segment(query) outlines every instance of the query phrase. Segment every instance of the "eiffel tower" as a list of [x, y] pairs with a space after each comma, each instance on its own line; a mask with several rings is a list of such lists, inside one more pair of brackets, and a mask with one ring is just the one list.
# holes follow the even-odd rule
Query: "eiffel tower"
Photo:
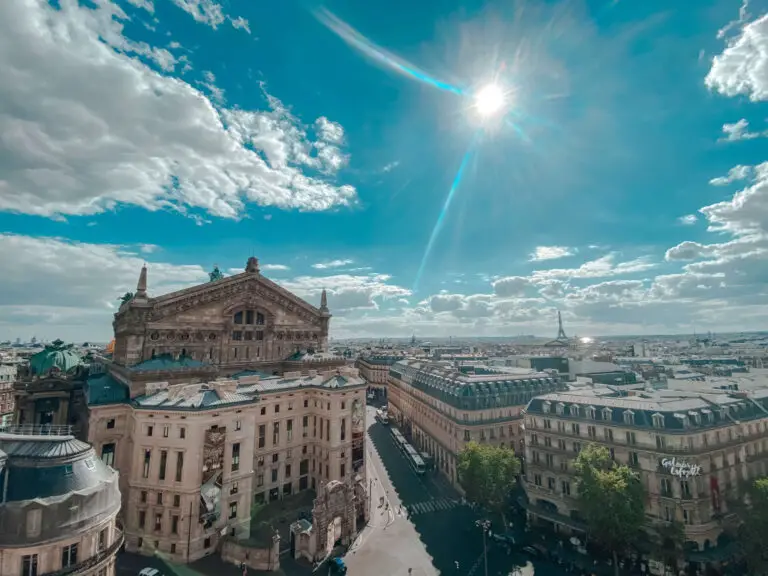
[[545, 344], [545, 346], [550, 347], [558, 347], [569, 346], [570, 342], [564, 330], [562, 319], [560, 310], [558, 312], [558, 333], [556, 339]]

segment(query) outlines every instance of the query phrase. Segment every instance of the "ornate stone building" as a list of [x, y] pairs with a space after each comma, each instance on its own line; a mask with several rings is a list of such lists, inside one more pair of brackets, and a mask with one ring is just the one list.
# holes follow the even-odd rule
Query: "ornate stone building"
[[[115, 337], [113, 363], [127, 367], [164, 355], [190, 358], [218, 368], [220, 375], [228, 375], [247, 368], [283, 372], [286, 368], [281, 364], [294, 360], [302, 354], [312, 354], [327, 350], [330, 315], [324, 290], [318, 309], [261, 275], [257, 258], [248, 259], [244, 273], [228, 277], [212, 274], [211, 282], [150, 299], [147, 293], [147, 268], [142, 269], [135, 294], [122, 305], [113, 322]], [[335, 365], [344, 364], [337, 360]]]

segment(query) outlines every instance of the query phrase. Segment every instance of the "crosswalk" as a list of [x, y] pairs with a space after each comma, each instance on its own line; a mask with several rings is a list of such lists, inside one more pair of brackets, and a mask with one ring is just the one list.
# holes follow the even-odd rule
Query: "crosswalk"
[[449, 510], [461, 505], [461, 501], [447, 498], [443, 498], [411, 504], [406, 507], [407, 511], [410, 516], [428, 513], [432, 512]]

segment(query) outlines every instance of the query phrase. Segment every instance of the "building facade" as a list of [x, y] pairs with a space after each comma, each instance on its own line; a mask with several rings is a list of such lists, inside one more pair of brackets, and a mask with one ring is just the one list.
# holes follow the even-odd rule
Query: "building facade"
[[381, 354], [363, 356], [357, 359], [356, 366], [359, 369], [361, 377], [365, 379], [368, 384], [368, 392], [374, 394], [378, 399], [386, 401], [387, 395], [387, 385], [390, 367], [395, 363], [404, 359], [405, 355]]
[[432, 457], [437, 467], [453, 484], [457, 486], [457, 457], [462, 448], [471, 441], [508, 447], [521, 451], [523, 447], [522, 410], [533, 396], [562, 389], [561, 381], [549, 374], [529, 371], [506, 371], [483, 366], [461, 366], [457, 369], [451, 363], [436, 363], [424, 360], [404, 360], [391, 365], [388, 383], [388, 400], [389, 414], [420, 449]]
[[0, 427], [8, 426], [12, 424], [15, 410], [15, 406], [14, 389], [13, 385], [16, 379], [17, 373], [17, 365], [4, 365], [0, 364]]
[[117, 472], [103, 463], [90, 446], [74, 438], [66, 427], [47, 426], [43, 429], [30, 426], [10, 428], [0, 434], [0, 485], [4, 486], [0, 499], [0, 574], [11, 576], [42, 576], [48, 574], [76, 574], [86, 576], [115, 576], [115, 557], [123, 542], [123, 535], [116, 522], [121, 503]]
[[728, 503], [736, 499], [741, 483], [768, 474], [768, 389], [733, 394], [712, 389], [707, 392], [647, 392], [629, 397], [605, 388], [546, 395], [533, 399], [528, 406], [525, 417], [526, 471], [524, 481], [529, 517], [552, 524], [559, 530], [584, 531], [577, 509], [577, 491], [572, 461], [589, 442], [605, 446], [615, 460], [636, 470], [645, 487], [647, 495], [646, 512], [651, 526], [678, 521], [685, 526], [686, 558], [697, 563], [716, 558], [718, 543], [724, 544], [723, 531], [733, 519]]

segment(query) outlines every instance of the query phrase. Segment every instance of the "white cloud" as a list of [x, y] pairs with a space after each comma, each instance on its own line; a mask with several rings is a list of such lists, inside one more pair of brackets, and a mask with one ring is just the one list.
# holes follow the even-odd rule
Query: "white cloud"
[[[0, 109], [7, 112], [0, 116], [0, 172], [0, 210], [48, 216], [98, 213], [121, 204], [137, 205], [150, 210], [195, 208], [217, 217], [237, 218], [248, 202], [288, 209], [319, 210], [356, 203], [356, 189], [303, 172], [317, 169], [329, 175], [347, 159], [337, 148], [324, 142], [317, 148], [300, 123], [277, 98], [269, 97], [270, 110], [265, 112], [217, 108], [202, 93], [178, 78], [158, 74], [135, 56], [144, 57], [167, 69], [176, 64], [169, 51], [130, 41], [123, 34], [124, 12], [107, 0], [90, 9], [73, 0], [61, 0], [59, 11], [43, 0], [0, 2]], [[184, 6], [214, 23], [218, 17], [214, 3], [185, 1]], [[262, 160], [259, 149], [269, 158], [278, 149], [280, 162]]]
[[729, 170], [728, 175], [714, 178], [709, 181], [709, 185], [718, 186], [724, 186], [736, 182], [750, 178], [753, 172], [753, 166], [737, 165]]
[[323, 140], [332, 144], [341, 144], [344, 139], [344, 132], [343, 127], [339, 124], [329, 120], [325, 117], [321, 117], [316, 120], [315, 126], [321, 140]]
[[619, 253], [611, 253], [597, 259], [585, 263], [577, 268], [569, 269], [554, 269], [533, 271], [532, 280], [536, 282], [553, 279], [574, 279], [601, 278], [638, 273], [649, 270], [657, 266], [648, 256], [622, 262], [616, 262]]
[[129, 4], [130, 4], [138, 8], [141, 8], [152, 14], [154, 13], [154, 5], [152, 0], [127, 0]]
[[339, 259], [330, 261], [312, 264], [312, 268], [321, 270], [328, 269], [337, 268], [349, 265], [354, 263], [354, 261], [350, 259]]
[[387, 173], [393, 170], [399, 166], [401, 162], [397, 161], [393, 161], [385, 165], [381, 170], [382, 172]]
[[736, 36], [728, 42], [724, 51], [713, 59], [711, 68], [705, 80], [706, 86], [727, 96], [747, 95], [753, 102], [768, 99], [768, 13], [758, 19], [743, 25]]
[[689, 215], [685, 215], [678, 218], [678, 222], [683, 225], [691, 225], [695, 224], [698, 220], [697, 216], [693, 214], [687, 214]]
[[264, 271], [286, 271], [290, 269], [290, 267], [286, 265], [280, 264], [261, 264], [260, 269]]
[[556, 246], [538, 246], [530, 257], [530, 261], [540, 261], [558, 259], [573, 255], [574, 251], [568, 247]]
[[746, 140], [750, 140], [768, 135], [768, 132], [755, 132], [749, 130], [749, 124], [747, 120], [742, 118], [735, 123], [725, 124], [721, 127], [724, 135], [719, 141], [732, 142]]
[[215, 29], [224, 21], [226, 17], [224, 13], [221, 5], [211, 0], [170, 0], [177, 6], [192, 16], [196, 22], [205, 24]]
[[230, 22], [235, 29], [241, 29], [245, 31], [249, 34], [251, 34], [251, 29], [248, 20], [242, 17], [238, 17], [236, 18], [230, 18]]

